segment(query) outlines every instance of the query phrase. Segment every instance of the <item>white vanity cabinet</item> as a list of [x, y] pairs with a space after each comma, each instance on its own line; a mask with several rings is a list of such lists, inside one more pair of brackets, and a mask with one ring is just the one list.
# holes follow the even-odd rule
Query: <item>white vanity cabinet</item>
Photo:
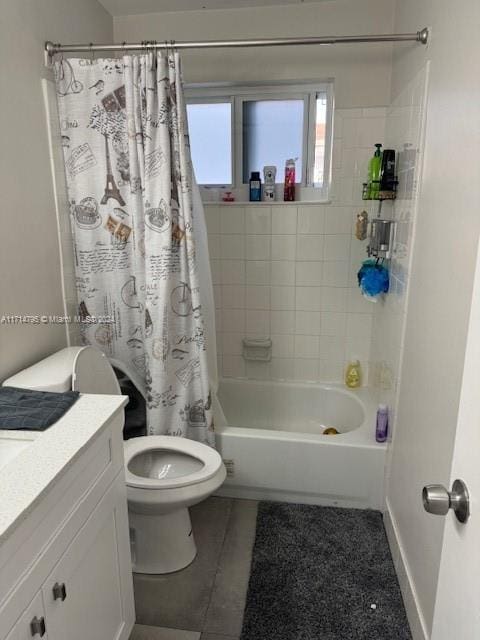
[[125, 622], [122, 601], [122, 567], [119, 561], [120, 554], [125, 551], [116, 533], [125, 525], [125, 499], [124, 492], [114, 485], [106, 494], [72, 542], [43, 585], [42, 590], [46, 622], [50, 640], [80, 640], [98, 638], [112, 639], [121, 638]]
[[44, 497], [3, 543], [0, 537], [0, 640], [128, 640], [134, 621], [134, 612], [125, 481], [124, 476], [122, 431], [123, 413], [121, 409], [115, 412], [95, 437], [85, 447]]

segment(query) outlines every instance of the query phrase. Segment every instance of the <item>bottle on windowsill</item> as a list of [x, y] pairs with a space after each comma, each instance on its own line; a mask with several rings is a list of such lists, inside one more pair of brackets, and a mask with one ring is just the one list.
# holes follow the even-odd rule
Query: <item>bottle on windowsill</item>
[[285, 167], [284, 195], [284, 201], [295, 201], [295, 159], [287, 159]]
[[261, 202], [261, 185], [260, 172], [251, 172], [251, 176], [249, 182], [249, 200], [252, 202]]

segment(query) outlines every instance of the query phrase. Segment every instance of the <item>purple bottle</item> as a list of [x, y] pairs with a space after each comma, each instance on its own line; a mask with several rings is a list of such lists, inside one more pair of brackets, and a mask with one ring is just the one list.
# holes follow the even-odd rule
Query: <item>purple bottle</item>
[[376, 426], [376, 440], [378, 443], [382, 443], [386, 441], [388, 433], [388, 406], [384, 404], [380, 404], [377, 411]]

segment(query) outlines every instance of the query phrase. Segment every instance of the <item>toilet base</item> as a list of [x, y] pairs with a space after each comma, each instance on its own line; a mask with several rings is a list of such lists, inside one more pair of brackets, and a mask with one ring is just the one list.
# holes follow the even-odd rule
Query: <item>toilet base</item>
[[133, 572], [147, 574], [163, 574], [178, 571], [186, 567], [195, 559], [197, 551], [188, 508], [183, 508], [169, 513], [158, 515], [149, 515], [139, 514], [129, 510], [130, 535], [132, 558]]

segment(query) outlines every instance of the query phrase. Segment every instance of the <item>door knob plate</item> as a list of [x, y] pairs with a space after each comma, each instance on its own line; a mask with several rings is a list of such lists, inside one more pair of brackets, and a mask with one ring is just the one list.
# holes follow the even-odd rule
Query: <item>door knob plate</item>
[[451, 495], [451, 507], [454, 511], [456, 517], [459, 522], [464, 523], [467, 521], [470, 515], [470, 502], [468, 489], [463, 481], [457, 478], [453, 483]]

